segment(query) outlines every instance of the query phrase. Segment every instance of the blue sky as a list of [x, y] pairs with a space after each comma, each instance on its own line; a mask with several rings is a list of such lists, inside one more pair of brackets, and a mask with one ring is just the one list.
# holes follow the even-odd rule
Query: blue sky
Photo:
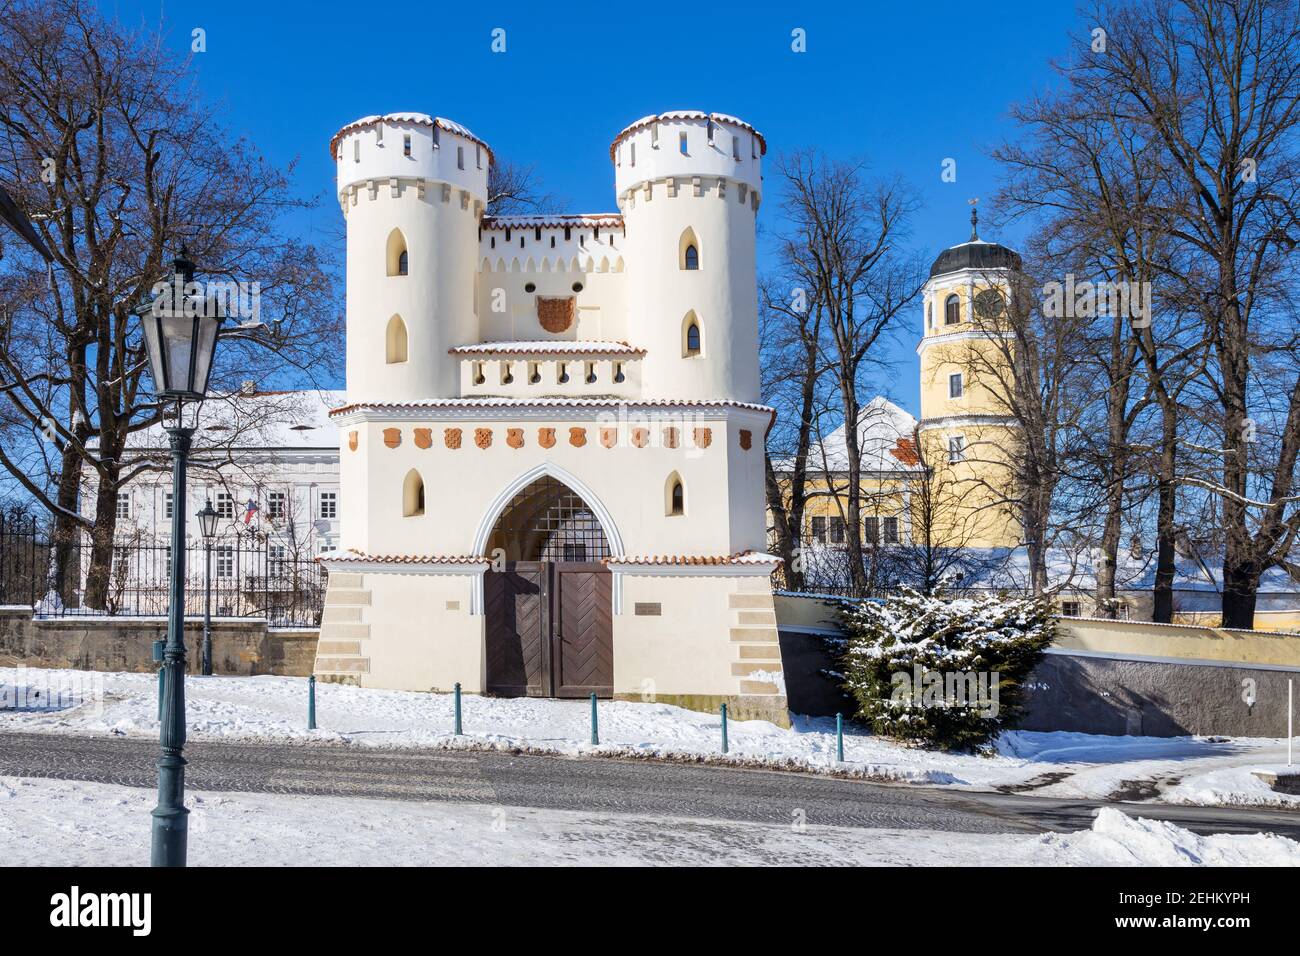
[[[998, 140], [1015, 132], [1005, 118], [1008, 104], [1051, 82], [1048, 60], [1066, 55], [1072, 36], [1088, 32], [1070, 0], [1004, 0], [995, 4], [932, 0], [927, 3], [655, 5], [604, 3], [422, 3], [393, 0], [372, 4], [264, 0], [260, 3], [102, 0], [126, 25], [164, 22], [168, 43], [187, 52], [194, 27], [206, 30], [207, 52], [195, 57], [201, 94], [219, 104], [230, 127], [249, 136], [276, 164], [298, 160], [294, 182], [298, 193], [327, 198], [299, 227], [323, 242], [335, 217], [328, 140], [341, 125], [364, 114], [411, 110], [443, 115], [463, 123], [491, 144], [498, 155], [536, 166], [547, 190], [567, 199], [570, 212], [613, 211], [613, 172], [608, 145], [622, 127], [645, 114], [687, 107], [736, 114], [764, 132], [772, 152], [813, 145], [839, 157], [865, 156], [878, 173], [899, 173], [918, 186], [925, 206], [915, 220], [912, 241], [929, 255], [966, 238], [969, 197], [992, 195], [998, 172], [985, 153]], [[917, 371], [913, 345], [920, 318], [904, 329], [894, 351], [899, 366], [876, 390], [917, 411]], [[957, 161], [957, 182], [940, 181], [941, 162], [949, 156]], [[806, 30], [807, 52], [791, 52], [791, 30]], [[773, 202], [760, 215], [760, 227], [769, 231], [778, 226]], [[491, 31], [506, 30], [506, 53], [491, 52]], [[982, 235], [1014, 244], [1019, 234], [988, 229]]]

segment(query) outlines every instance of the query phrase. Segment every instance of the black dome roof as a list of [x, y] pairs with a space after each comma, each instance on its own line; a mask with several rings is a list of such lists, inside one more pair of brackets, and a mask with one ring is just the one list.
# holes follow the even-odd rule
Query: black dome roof
[[935, 261], [930, 270], [930, 277], [953, 272], [963, 269], [985, 269], [1000, 268], [1019, 269], [1021, 265], [1021, 257], [1014, 251], [999, 244], [980, 241], [974, 241], [955, 246], [943, 251]]
[[977, 214], [973, 208], [971, 219], [972, 226], [971, 239], [967, 242], [948, 248], [941, 253], [932, 265], [929, 275], [932, 277], [965, 269], [992, 269], [996, 268], [1021, 269], [1022, 259], [1016, 252], [1005, 246], [980, 240], [977, 235]]

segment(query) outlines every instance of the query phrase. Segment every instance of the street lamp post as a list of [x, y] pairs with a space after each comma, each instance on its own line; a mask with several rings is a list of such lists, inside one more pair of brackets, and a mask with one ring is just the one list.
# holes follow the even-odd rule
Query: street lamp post
[[172, 452], [173, 502], [167, 640], [163, 657], [165, 684], [160, 730], [160, 743], [158, 804], [152, 813], [151, 866], [185, 866], [188, 810], [183, 806], [185, 722], [184, 688], [185, 650], [183, 639], [184, 616], [186, 463], [195, 428], [185, 426], [182, 414], [185, 402], [201, 402], [205, 396], [222, 315], [193, 282], [193, 266], [182, 249], [170, 283], [161, 282], [153, 288], [154, 300], [138, 309], [155, 394], [160, 403], [175, 402], [175, 425], [166, 428]]
[[211, 603], [211, 554], [213, 541], [216, 531], [218, 515], [208, 498], [204, 508], [195, 515], [199, 518], [204, 542], [205, 563], [204, 578], [204, 618], [202, 652], [202, 676], [212, 676], [212, 652], [210, 607]]

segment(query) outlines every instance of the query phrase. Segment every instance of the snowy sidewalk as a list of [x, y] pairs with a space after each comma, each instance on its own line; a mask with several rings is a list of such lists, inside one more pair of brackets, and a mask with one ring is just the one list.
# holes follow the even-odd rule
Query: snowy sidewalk
[[[833, 719], [798, 718], [789, 731], [765, 721], [729, 722], [729, 757], [720, 754], [720, 717], [658, 703], [603, 701], [599, 704], [600, 746], [591, 746], [588, 702], [463, 696], [463, 737], [454, 737], [452, 695], [375, 690], [332, 684], [317, 684], [317, 731], [306, 730], [307, 680], [275, 677], [190, 677], [186, 682], [188, 732], [191, 738], [339, 743], [400, 748], [486, 748], [552, 753], [723, 760], [737, 764], [847, 774], [880, 780], [979, 790], [1007, 790], [1045, 796], [1300, 808], [1300, 798], [1271, 792], [1249, 770], [1285, 763], [1285, 741], [1252, 739], [1112, 737], [1066, 733], [1012, 732], [1002, 735], [992, 756], [956, 755], [905, 747], [846, 727], [844, 764], [836, 763]], [[0, 667], [0, 731], [44, 732], [90, 736], [105, 734], [157, 738], [157, 680], [155, 675]]]

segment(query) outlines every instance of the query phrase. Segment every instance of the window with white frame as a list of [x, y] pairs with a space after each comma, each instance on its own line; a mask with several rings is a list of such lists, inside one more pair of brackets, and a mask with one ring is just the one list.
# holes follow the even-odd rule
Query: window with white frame
[[288, 559], [288, 552], [285, 545], [272, 543], [268, 549], [268, 577], [275, 579], [281, 579], [287, 575]]
[[865, 544], [870, 545], [878, 544], [880, 539], [880, 518], [873, 516], [864, 518], [863, 533], [863, 539]]
[[886, 517], [883, 521], [883, 526], [884, 542], [887, 544], [895, 544], [899, 542], [899, 519], [896, 517]]
[[949, 462], [960, 462], [965, 460], [966, 452], [966, 442], [964, 436], [958, 435], [949, 437], [948, 442], [948, 458]]
[[164, 492], [163, 501], [163, 515], [164, 519], [171, 519], [173, 516], [173, 492]]
[[1062, 601], [1062, 615], [1068, 617], [1077, 617], [1081, 616], [1081, 605], [1079, 601], [1075, 600]]
[[219, 518], [234, 518], [234, 504], [233, 495], [228, 492], [218, 492], [216, 495], [216, 510]]
[[116, 504], [116, 518], [129, 518], [131, 514], [131, 500], [129, 491], [121, 491], [117, 493]]
[[331, 491], [321, 491], [319, 498], [319, 517], [322, 519], [335, 519], [338, 515], [338, 493]]
[[963, 377], [963, 372], [951, 373], [948, 378], [949, 394], [949, 399], [959, 399], [963, 397], [964, 388]]
[[219, 545], [214, 549], [215, 559], [215, 577], [226, 579], [233, 577], [235, 561], [233, 545]]
[[270, 519], [281, 519], [285, 517], [286, 507], [286, 493], [282, 491], [273, 491], [268, 493], [267, 504], [267, 517]]

